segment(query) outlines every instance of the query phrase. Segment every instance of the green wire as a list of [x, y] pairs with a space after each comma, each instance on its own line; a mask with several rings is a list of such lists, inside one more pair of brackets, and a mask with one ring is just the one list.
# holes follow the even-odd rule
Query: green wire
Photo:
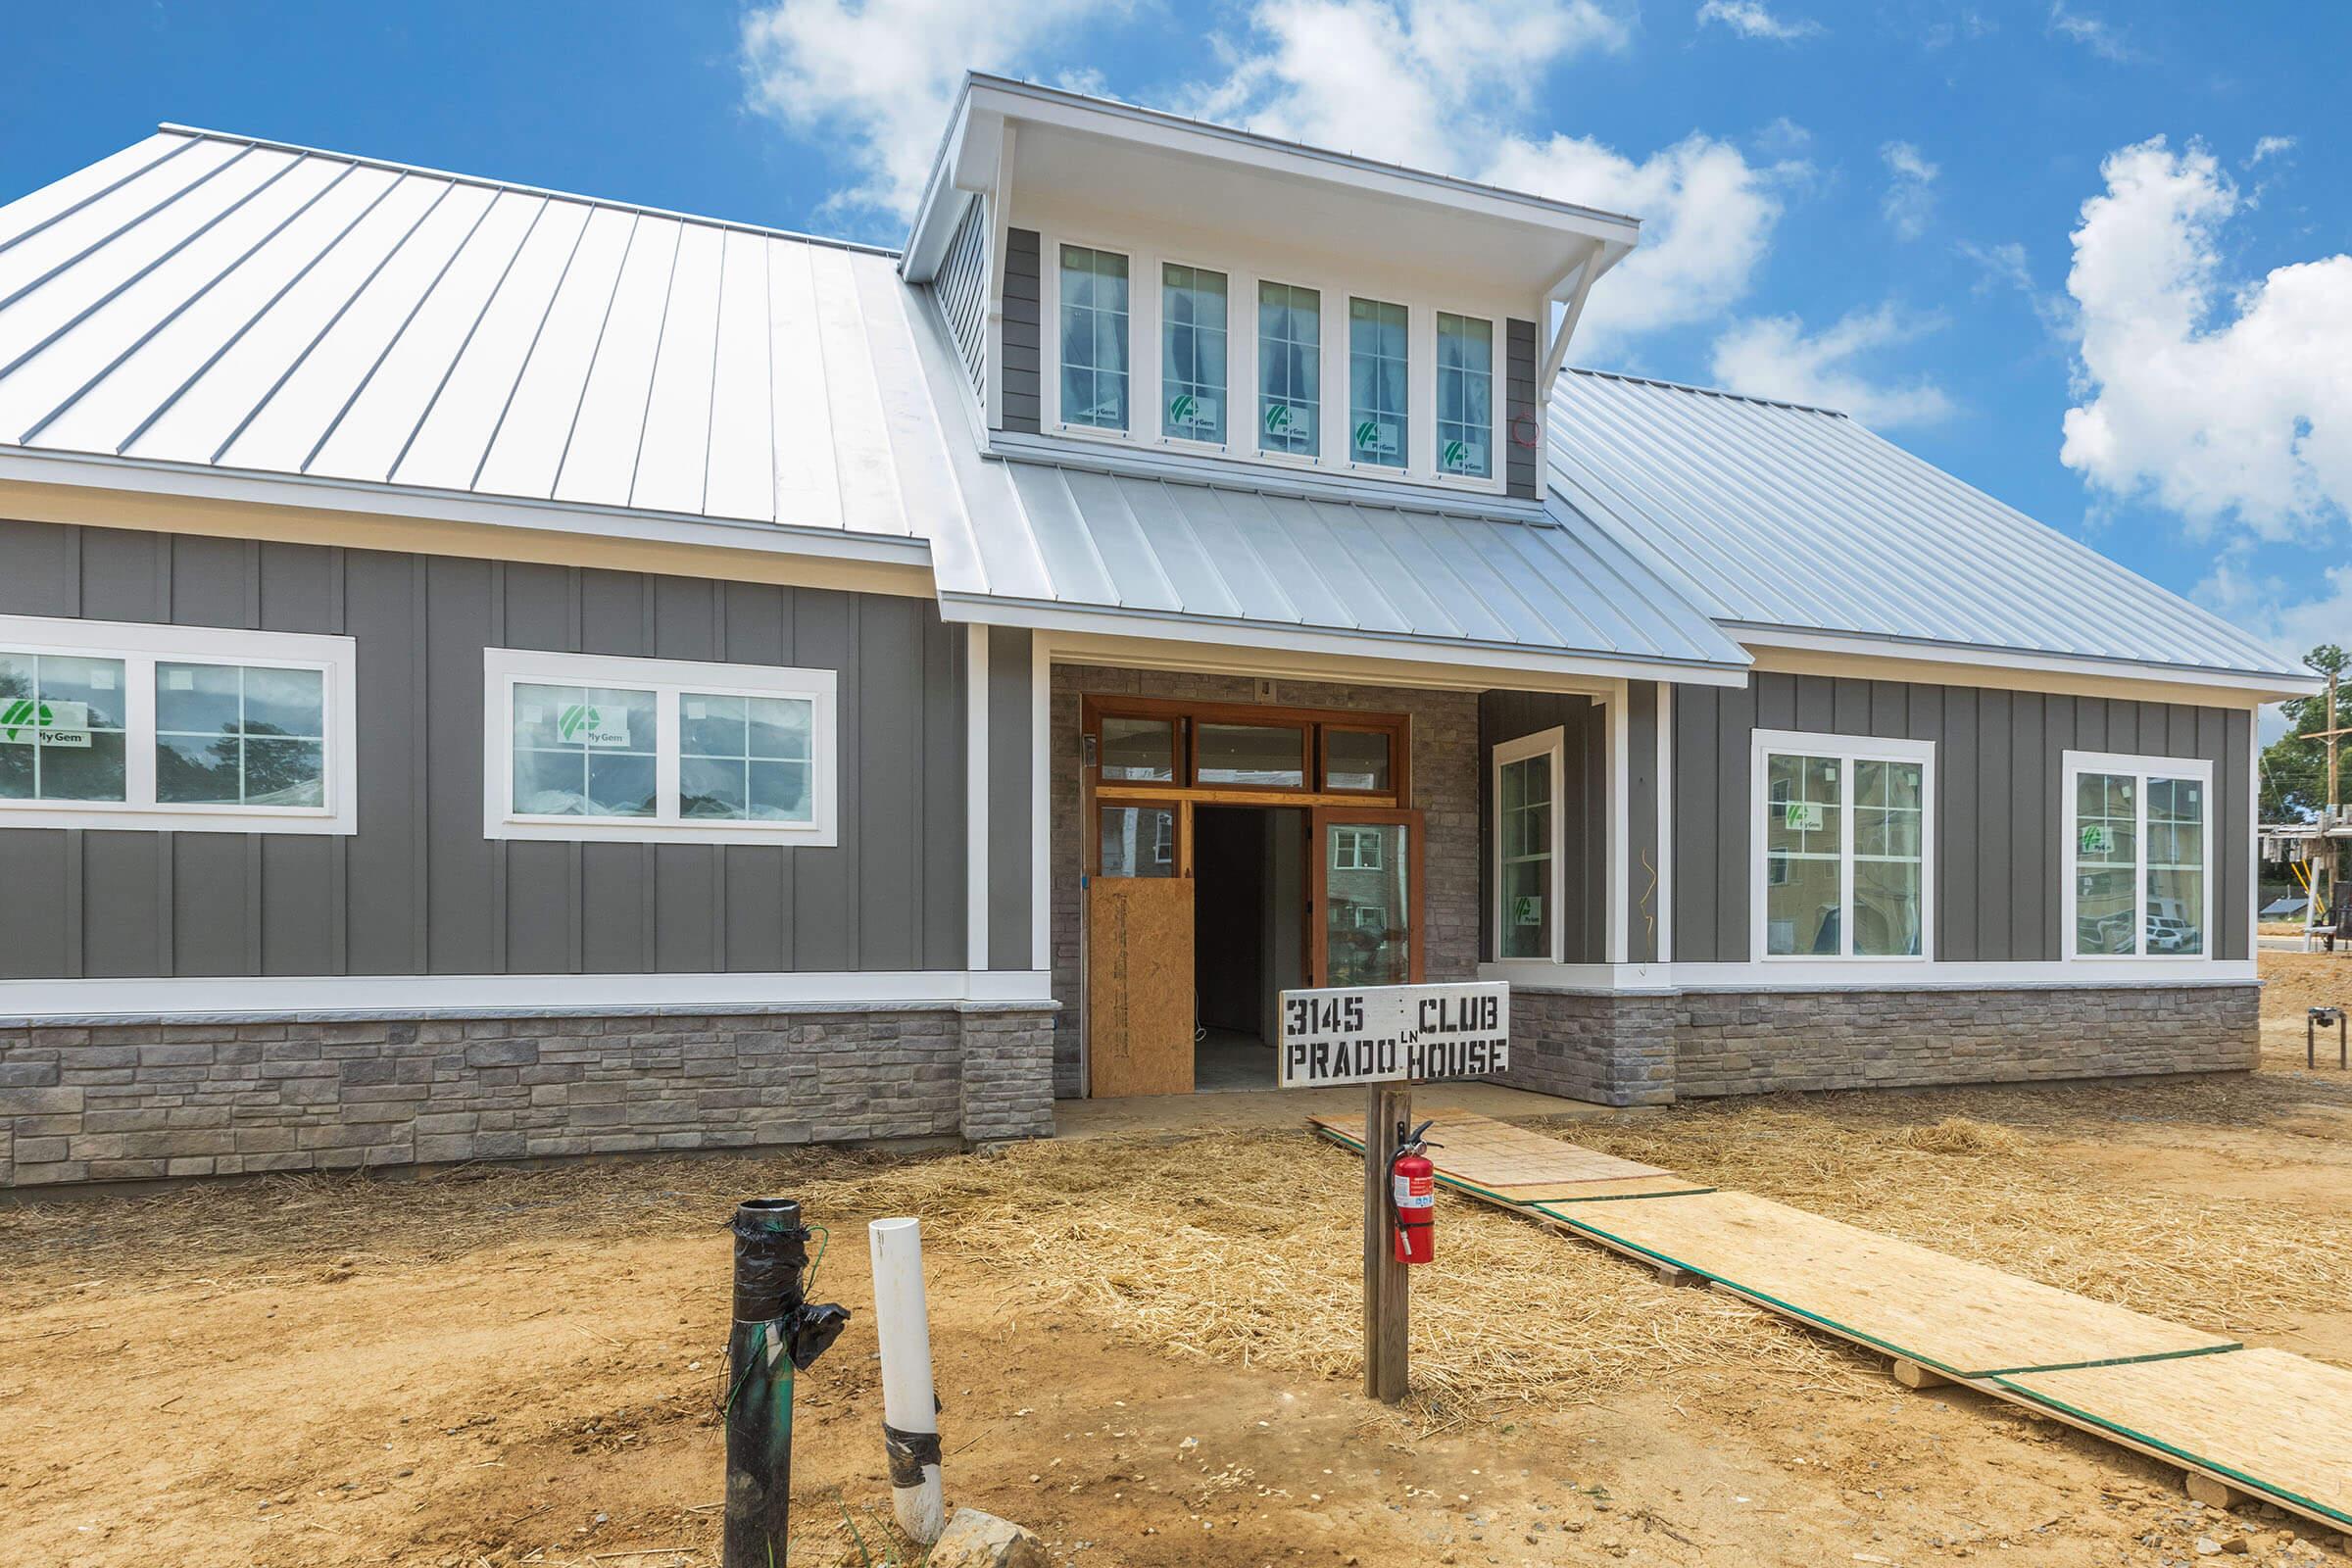
[[722, 1420], [731, 1412], [732, 1406], [752, 1372], [759, 1365], [759, 1352], [764, 1340], [767, 1324], [761, 1323], [757, 1327], [754, 1338], [747, 1349], [746, 1363], [722, 1406]]
[[829, 1230], [822, 1226], [811, 1226], [808, 1228], [820, 1238], [816, 1256], [808, 1265], [803, 1284], [804, 1298], [813, 1293], [813, 1284], [829, 1244]]

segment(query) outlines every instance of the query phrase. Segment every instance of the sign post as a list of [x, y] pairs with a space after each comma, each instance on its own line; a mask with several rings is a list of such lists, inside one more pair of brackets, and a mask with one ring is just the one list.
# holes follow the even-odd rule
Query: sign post
[[1279, 1086], [1286, 1088], [1368, 1085], [1364, 1152], [1364, 1385], [1367, 1396], [1387, 1403], [1400, 1402], [1407, 1390], [1409, 1308], [1408, 1274], [1396, 1241], [1392, 1168], [1412, 1126], [1412, 1082], [1480, 1077], [1508, 1068], [1508, 986], [1500, 982], [1284, 991], [1280, 1000]]

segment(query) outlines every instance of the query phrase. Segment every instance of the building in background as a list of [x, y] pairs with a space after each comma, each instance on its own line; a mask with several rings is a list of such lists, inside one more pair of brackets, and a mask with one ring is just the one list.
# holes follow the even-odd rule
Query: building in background
[[1271, 999], [1284, 986], [1493, 976], [1514, 986], [1514, 1083], [1617, 1105], [1765, 1090], [2245, 1068], [2255, 1060], [2253, 736], [2256, 705], [2315, 687], [2242, 633], [1827, 411], [1563, 368], [1587, 298], [1639, 238], [1636, 220], [1017, 82], [971, 77], [901, 254], [174, 126], [0, 210], [0, 1177], [17, 1186], [879, 1137], [996, 1139], [1050, 1133], [1054, 1099], [1271, 1083]]

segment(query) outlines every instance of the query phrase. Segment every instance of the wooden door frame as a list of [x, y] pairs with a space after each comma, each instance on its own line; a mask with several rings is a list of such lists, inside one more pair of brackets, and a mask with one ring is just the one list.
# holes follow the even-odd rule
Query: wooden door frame
[[1326, 828], [1336, 825], [1403, 825], [1407, 827], [1406, 845], [1408, 961], [1408, 984], [1423, 982], [1426, 947], [1424, 867], [1426, 828], [1425, 812], [1416, 808], [1331, 806], [1314, 808], [1309, 813], [1310, 894], [1308, 914], [1310, 986], [1319, 988], [1329, 985], [1328, 923], [1323, 911], [1327, 908], [1329, 862]]

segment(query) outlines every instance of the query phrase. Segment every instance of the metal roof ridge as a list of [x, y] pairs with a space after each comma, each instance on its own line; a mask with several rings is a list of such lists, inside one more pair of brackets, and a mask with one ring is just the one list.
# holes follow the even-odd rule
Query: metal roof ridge
[[867, 243], [575, 192], [272, 138], [162, 121], [157, 126], [158, 133], [174, 134], [346, 162], [359, 166], [615, 211], [898, 260], [902, 255], [900, 248]]
[[1559, 374], [1563, 376], [1572, 374], [1683, 392], [1762, 406], [1819, 415], [1851, 421], [1852, 416], [1843, 410], [1737, 392], [1728, 389], [1612, 371], [1587, 367], [1563, 367]]

